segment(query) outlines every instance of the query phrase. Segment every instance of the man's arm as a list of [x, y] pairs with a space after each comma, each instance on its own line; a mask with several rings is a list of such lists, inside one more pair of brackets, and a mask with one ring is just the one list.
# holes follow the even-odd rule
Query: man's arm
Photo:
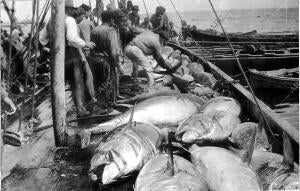
[[67, 17], [66, 20], [66, 38], [71, 46], [75, 47], [76, 48], [83, 48], [86, 44], [84, 40], [79, 37], [76, 21], [71, 17]]
[[49, 38], [47, 28], [48, 22], [40, 32], [39, 35], [39, 40], [42, 45], [45, 46], [48, 44], [49, 40]]

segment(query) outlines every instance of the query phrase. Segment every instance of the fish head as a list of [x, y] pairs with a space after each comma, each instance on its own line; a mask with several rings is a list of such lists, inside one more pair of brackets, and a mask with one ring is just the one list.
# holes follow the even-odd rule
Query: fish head
[[183, 134], [181, 138], [181, 140], [185, 143], [194, 143], [199, 137], [198, 133], [194, 131], [188, 131], [184, 133]]
[[89, 176], [91, 180], [96, 181], [100, 178], [103, 171], [103, 167], [104, 169], [105, 165], [110, 164], [110, 161], [108, 152], [102, 152], [104, 151], [100, 152], [102, 151], [95, 153], [95, 154], [92, 158], [90, 163]]
[[104, 185], [109, 184], [117, 180], [117, 178], [121, 177], [124, 173], [125, 167], [126, 169], [126, 164], [124, 160], [116, 153], [117, 152], [112, 150], [108, 152], [109, 163], [110, 164], [106, 164], [103, 170], [102, 177], [102, 182]]
[[102, 178], [102, 182], [104, 185], [109, 184], [115, 181], [121, 174], [120, 170], [116, 164], [116, 163], [112, 162], [114, 163], [110, 163], [110, 164], [105, 166], [103, 171]]

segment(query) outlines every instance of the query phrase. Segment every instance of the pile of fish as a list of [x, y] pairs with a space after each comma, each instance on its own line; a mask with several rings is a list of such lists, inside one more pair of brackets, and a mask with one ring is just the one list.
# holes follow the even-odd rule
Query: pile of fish
[[[134, 187], [136, 191], [180, 190], [203, 191], [211, 190], [218, 191], [299, 189], [299, 176], [298, 165], [294, 163], [292, 147], [288, 136], [283, 133], [284, 156], [266, 151], [269, 145], [265, 134], [260, 125], [256, 123], [242, 121], [242, 109], [238, 101], [230, 97], [220, 96], [216, 93], [208, 100], [193, 94], [182, 94], [173, 90], [165, 91], [141, 95], [121, 102], [126, 103], [139, 102], [124, 113], [113, 119], [83, 131], [84, 135], [106, 133], [99, 141], [90, 163], [89, 176], [91, 180], [106, 185], [116, 182], [138, 173]], [[166, 153], [166, 150], [170, 150], [170, 145], [177, 148], [177, 155], [172, 152]], [[178, 52], [167, 50], [175, 58], [181, 56]], [[195, 64], [187, 61], [186, 66], [197, 68]], [[213, 82], [206, 84], [202, 82], [205, 87], [211, 87]], [[200, 65], [195, 71], [203, 72]], [[187, 156], [181, 153], [189, 153]], [[169, 141], [172, 136], [172, 143]]]

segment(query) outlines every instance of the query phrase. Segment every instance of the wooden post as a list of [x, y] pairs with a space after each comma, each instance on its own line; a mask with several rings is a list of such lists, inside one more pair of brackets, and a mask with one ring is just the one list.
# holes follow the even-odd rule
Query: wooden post
[[65, 0], [56, 0], [51, 2], [51, 20], [50, 45], [51, 49], [50, 53], [51, 65], [51, 75], [52, 97], [52, 109], [53, 123], [54, 131], [55, 145], [59, 147], [66, 146], [67, 141], [66, 130], [66, 122], [65, 99], [65, 76], [64, 78], [65, 68], [64, 64], [65, 62]]

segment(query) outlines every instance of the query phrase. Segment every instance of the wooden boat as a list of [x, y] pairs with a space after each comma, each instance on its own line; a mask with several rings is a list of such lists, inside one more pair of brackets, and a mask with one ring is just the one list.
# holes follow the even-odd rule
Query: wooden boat
[[[179, 49], [182, 53], [187, 55], [193, 60], [191, 61], [196, 61], [202, 64], [205, 68], [205, 70], [211, 72], [215, 77], [217, 79], [224, 82], [228, 85], [228, 89], [235, 95], [234, 97], [244, 106], [247, 111], [249, 111], [249, 115], [255, 120], [259, 121], [260, 117], [259, 110], [252, 95], [245, 87], [233, 80], [230, 76], [225, 73], [219, 68], [216, 65], [191, 51], [186, 48], [171, 43], [167, 44], [175, 49]], [[258, 102], [263, 112], [266, 117], [268, 122], [272, 129], [280, 134], [283, 130], [290, 136], [297, 148], [296, 153], [298, 153], [299, 145], [299, 128], [292, 125], [287, 121], [280, 118], [281, 117], [277, 114], [265, 104], [261, 101]]]
[[[253, 53], [247, 53], [243, 50], [246, 47], [242, 44], [233, 44], [234, 49], [244, 70], [253, 69], [266, 71], [269, 70], [275, 70], [283, 68], [287, 68], [288, 69], [298, 67], [299, 63], [299, 47], [282, 47], [281, 43], [280, 45], [272, 44], [266, 45], [266, 50], [260, 52], [257, 50]], [[196, 54], [200, 56], [205, 58], [215, 64], [219, 68], [227, 74], [232, 75], [236, 75], [240, 74], [240, 70], [236, 64], [236, 60], [232, 53], [232, 50], [228, 47], [228, 43], [223, 43], [222, 45], [218, 45], [202, 46], [195, 42], [185, 43], [187, 42], [181, 42], [180, 44]]]
[[[55, 167], [57, 160], [53, 158], [57, 157], [49, 147], [49, 145], [54, 145], [53, 129], [49, 128], [44, 128], [45, 126], [51, 127], [52, 117], [49, 94], [45, 92], [46, 96], [37, 102], [37, 117], [43, 122], [34, 127], [35, 136], [30, 141], [20, 148], [4, 147], [4, 158], [3, 165], [5, 163], [4, 176], [8, 178], [3, 179], [3, 188], [10, 190], [32, 186], [36, 187], [51, 188], [55, 183], [58, 190], [65, 188], [77, 190], [92, 190], [87, 175], [87, 171], [89, 163], [89, 153], [81, 153], [87, 151], [73, 151], [63, 150], [57, 154], [61, 157], [62, 153], [68, 153], [62, 160], [64, 165], [59, 167], [59, 172], [53, 173], [44, 163], [45, 159], [51, 163]], [[202, 57], [185, 48], [174, 44], [168, 44], [172, 47], [179, 50], [184, 54], [188, 55], [192, 61], [198, 62], [204, 66], [206, 71], [212, 73], [218, 81], [223, 82], [219, 89], [220, 92], [225, 90], [231, 93], [232, 97], [238, 100], [242, 106], [243, 110], [247, 112], [247, 118], [257, 122], [260, 120], [258, 108], [250, 92], [238, 83], [234, 83], [234, 80], [215, 65]], [[266, 105], [259, 100], [259, 103], [269, 124], [274, 132], [281, 134], [283, 130], [289, 135], [293, 143], [295, 154], [295, 161], [298, 161], [299, 139], [299, 129], [283, 119]], [[131, 189], [136, 177], [133, 177], [122, 182], [118, 182], [116, 185], [112, 185], [106, 190], [126, 190]], [[10, 120], [10, 130], [18, 128], [18, 117], [15, 117], [16, 120]], [[68, 126], [69, 141], [72, 141], [75, 132], [74, 127]], [[91, 123], [92, 119], [87, 119], [73, 125], [79, 125], [82, 129], [87, 123]], [[282, 143], [274, 143], [273, 148], [273, 152], [282, 152], [280, 145]], [[66, 103], [67, 108], [73, 107], [69, 99]], [[24, 173], [26, 173], [26, 177], [22, 176], [18, 176], [20, 170]], [[69, 121], [76, 116], [72, 115], [67, 115]], [[41, 164], [43, 164], [43, 169], [40, 169]], [[66, 96], [70, 99], [70, 93]], [[13, 168], [17, 165], [19, 169]], [[58, 177], [60, 177], [58, 183], [57, 184]], [[29, 111], [26, 115], [30, 115]], [[35, 180], [33, 184], [32, 179]]]
[[266, 71], [259, 71], [255, 69], [249, 69], [250, 82], [253, 88], [272, 88], [288, 90], [298, 89], [299, 87], [299, 68], [294, 68], [292, 69], [285, 69]]
[[[243, 34], [233, 33], [228, 35], [230, 36], [229, 37], [232, 42], [298, 42], [300, 37], [296, 34], [268, 34], [247, 33]], [[206, 31], [198, 29], [194, 30], [192, 29], [190, 32], [193, 39], [197, 41], [208, 41], [223, 42], [227, 42], [225, 35], [221, 34], [213, 33], [209, 31]]]

